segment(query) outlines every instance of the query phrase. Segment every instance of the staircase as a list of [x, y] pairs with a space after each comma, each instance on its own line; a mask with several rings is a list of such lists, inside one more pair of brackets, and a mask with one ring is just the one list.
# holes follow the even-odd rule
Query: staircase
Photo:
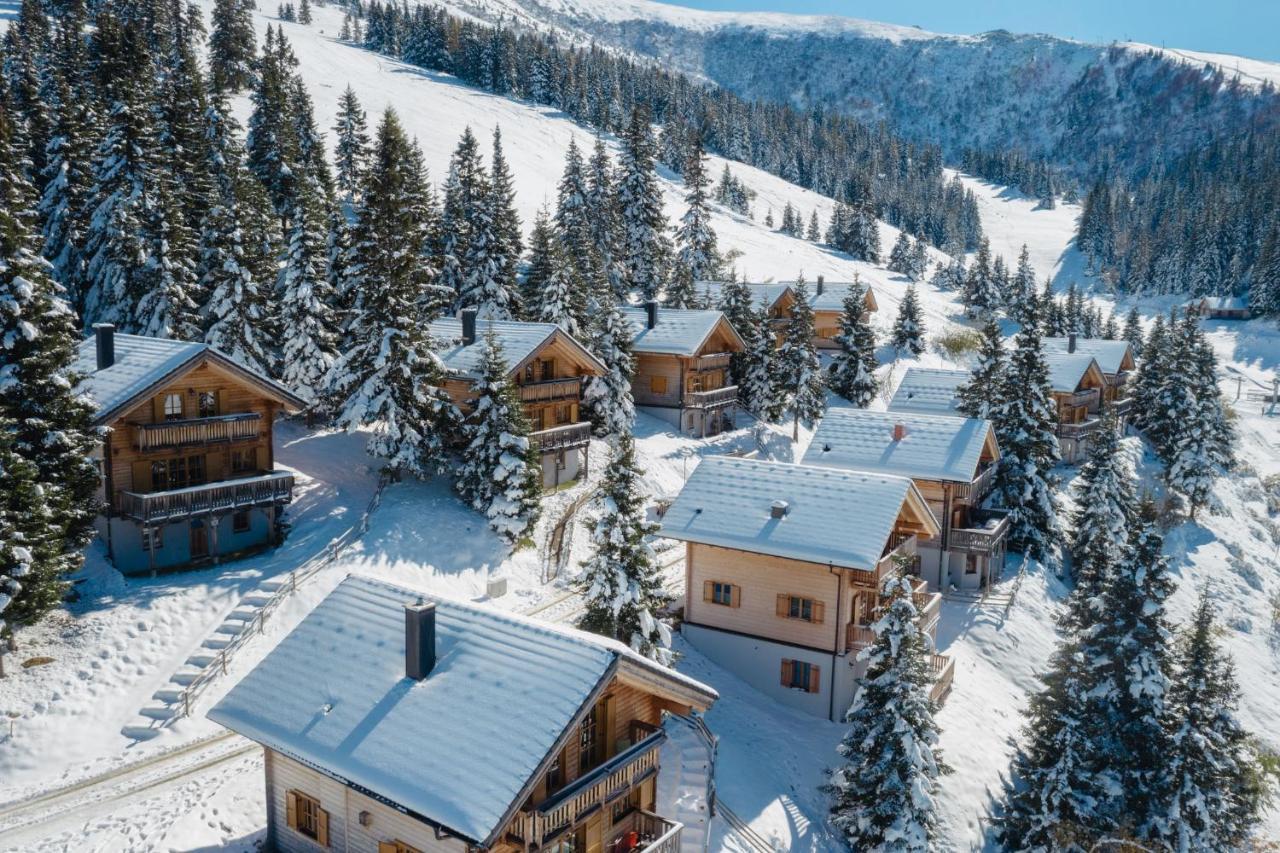
[[657, 812], [684, 825], [679, 853], [705, 853], [709, 843], [711, 819], [715, 808], [714, 772], [717, 744], [715, 736], [708, 730], [700, 717], [669, 716], [663, 724], [668, 736], [662, 747], [659, 760], [661, 768], [657, 785]]

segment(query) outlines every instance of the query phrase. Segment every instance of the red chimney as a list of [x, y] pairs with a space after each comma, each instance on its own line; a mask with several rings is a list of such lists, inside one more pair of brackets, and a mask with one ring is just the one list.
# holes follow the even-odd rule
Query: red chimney
[[901, 441], [907, 436], [907, 428], [904, 422], [898, 422], [894, 424], [893, 431], [893, 441]]

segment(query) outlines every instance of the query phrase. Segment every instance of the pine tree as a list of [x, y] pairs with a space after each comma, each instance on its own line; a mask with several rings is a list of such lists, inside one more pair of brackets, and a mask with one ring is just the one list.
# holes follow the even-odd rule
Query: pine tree
[[421, 225], [415, 218], [411, 182], [412, 149], [394, 111], [388, 108], [377, 131], [372, 161], [353, 234], [351, 279], [353, 288], [361, 294], [361, 302], [353, 321], [350, 348], [337, 359], [326, 382], [334, 401], [338, 425], [348, 430], [370, 425], [369, 453], [387, 460], [390, 470], [422, 476], [444, 468], [444, 436], [457, 419], [457, 413], [443, 389], [444, 369], [425, 327], [434, 317], [420, 312], [420, 294], [431, 285], [431, 273], [414, 253], [401, 251], [401, 240], [388, 240], [386, 235], [412, 236]]
[[575, 324], [583, 329], [588, 321], [587, 308], [594, 293], [594, 284], [603, 272], [593, 238], [593, 226], [588, 201], [589, 192], [584, 162], [575, 140], [571, 139], [566, 155], [565, 168], [558, 186], [554, 234], [564, 266], [562, 272], [572, 293], [571, 300]]
[[488, 221], [486, 202], [489, 196], [489, 181], [479, 154], [478, 143], [467, 126], [452, 157], [444, 188], [444, 198], [440, 232], [442, 236], [440, 253], [442, 264], [441, 283], [454, 292], [458, 301], [466, 289], [469, 272], [465, 264], [471, 252], [472, 235], [483, 217]]
[[13, 624], [33, 623], [59, 603], [67, 587], [65, 579], [50, 570], [48, 555], [51, 539], [45, 520], [49, 515], [38, 480], [35, 465], [13, 450], [10, 424], [0, 423], [0, 641], [9, 642], [13, 636]]
[[781, 356], [775, 349], [775, 335], [766, 315], [760, 314], [755, 317], [754, 333], [743, 342], [751, 341], [743, 356], [741, 373], [735, 373], [739, 384], [739, 398], [746, 410], [761, 420], [774, 423], [781, 418], [785, 402], [781, 385], [781, 378], [776, 372], [779, 366]]
[[327, 266], [328, 223], [318, 220], [322, 213], [315, 205], [300, 203], [293, 209], [284, 260], [275, 287], [281, 299], [279, 312], [281, 380], [299, 396], [312, 404], [322, 404], [327, 376], [338, 356], [338, 325], [332, 309], [335, 298], [330, 288]]
[[676, 257], [666, 304], [679, 308], [691, 307], [694, 300], [694, 282], [713, 279], [717, 276], [720, 260], [716, 244], [716, 236], [711, 224], [707, 189], [710, 183], [706, 168], [706, 157], [700, 135], [694, 135], [683, 175], [687, 190], [685, 200], [688, 207], [675, 231]]
[[910, 259], [911, 249], [910, 239], [905, 231], [899, 231], [898, 237], [890, 253], [888, 264], [888, 270], [905, 276], [909, 274], [911, 267]]
[[1009, 292], [1006, 299], [1010, 316], [1020, 323], [1024, 320], [1026, 313], [1025, 307], [1033, 302], [1036, 298], [1036, 290], [1035, 273], [1030, 263], [1028, 248], [1023, 244], [1015, 274], [1011, 280]]
[[910, 254], [908, 277], [913, 281], [920, 281], [924, 279], [928, 269], [929, 258], [927, 247], [923, 239], [918, 238], [913, 241]]
[[645, 500], [639, 484], [641, 473], [636, 467], [633, 437], [628, 431], [619, 432], [595, 505], [597, 516], [590, 526], [593, 554], [582, 566], [577, 585], [585, 600], [585, 612], [578, 623], [580, 628], [619, 640], [646, 657], [669, 666], [673, 661], [670, 630], [657, 616], [668, 600], [654, 553], [646, 538], [656, 531], [656, 526], [645, 521]]
[[539, 454], [528, 438], [529, 425], [517, 392], [509, 377], [510, 369], [496, 335], [491, 330], [486, 333], [484, 348], [479, 369], [480, 377], [473, 388], [472, 409], [464, 422], [462, 432], [466, 447], [456, 483], [458, 490], [473, 508], [485, 514], [492, 528], [509, 543], [516, 543], [528, 535], [539, 516], [542, 478]]
[[310, 25], [313, 19], [309, 0], [300, 0], [297, 12], [297, 22], [304, 25]]
[[989, 316], [982, 329], [982, 339], [970, 379], [956, 390], [958, 412], [968, 417], [991, 420], [999, 403], [999, 396], [1002, 392], [1007, 359], [999, 323]]
[[795, 284], [791, 319], [773, 365], [777, 373], [777, 386], [793, 419], [793, 442], [798, 440], [801, 421], [810, 428], [825, 412], [825, 384], [818, 355], [814, 343], [814, 316], [806, 285], [801, 276]]
[[984, 238], [980, 244], [973, 263], [969, 269], [962, 296], [967, 315], [971, 318], [983, 318], [997, 310], [1002, 300], [1002, 295], [998, 288], [992, 266], [992, 261], [988, 241]]
[[936, 705], [929, 696], [933, 677], [929, 664], [931, 643], [916, 621], [918, 616], [907, 577], [889, 579], [885, 590], [889, 600], [884, 613], [873, 626], [875, 640], [859, 657], [866, 660], [868, 669], [845, 719], [850, 727], [837, 750], [846, 763], [828, 772], [829, 782], [824, 788], [832, 796], [831, 821], [852, 850], [932, 851], [937, 827], [935, 799], [939, 775], [949, 772], [937, 750], [939, 730], [934, 718]]
[[915, 284], [910, 284], [907, 288], [892, 329], [891, 344], [898, 353], [907, 352], [916, 357], [925, 351], [925, 330]]
[[595, 263], [601, 273], [597, 287], [607, 287], [613, 298], [626, 301], [627, 294], [626, 271], [622, 261], [622, 238], [617, 199], [614, 183], [614, 172], [610, 157], [602, 139], [597, 138], [588, 166], [586, 206], [588, 220], [591, 224]]
[[52, 275], [64, 288], [68, 299], [77, 313], [83, 314], [88, 287], [84, 243], [89, 213], [86, 206], [93, 184], [93, 165], [91, 160], [95, 133], [92, 105], [88, 98], [82, 97], [62, 78], [59, 82], [59, 93], [54, 116], [53, 136], [49, 144], [42, 196], [38, 208], [43, 227], [43, 255], [52, 265]]
[[366, 114], [349, 84], [339, 101], [337, 117], [334, 129], [336, 139], [334, 150], [337, 189], [349, 203], [353, 203], [357, 192], [363, 181], [369, 158], [369, 139]]
[[666, 237], [666, 223], [654, 161], [654, 144], [648, 112], [638, 107], [633, 113], [624, 138], [617, 185], [618, 206], [621, 234], [621, 260], [625, 286], [645, 300], [656, 299], [666, 278], [666, 266], [670, 252]]
[[811, 214], [808, 224], [806, 235], [806, 239], [816, 243], [821, 241], [821, 232], [816, 208]]
[[519, 292], [517, 286], [517, 272], [523, 247], [520, 220], [515, 209], [513, 180], [503, 152], [500, 128], [494, 129], [488, 205], [495, 238], [490, 256], [496, 268], [496, 288], [491, 297], [484, 301], [491, 306], [501, 306], [506, 317], [510, 318], [519, 313]]
[[1136, 304], [1127, 314], [1121, 338], [1129, 343], [1133, 355], [1136, 360], [1142, 358], [1144, 342], [1141, 321]]
[[833, 390], [846, 399], [862, 408], [866, 408], [875, 397], [879, 386], [875, 373], [878, 364], [875, 354], [875, 336], [869, 324], [864, 317], [866, 292], [856, 275], [843, 300], [839, 334], [834, 339], [839, 349], [832, 362], [830, 384]]
[[635, 412], [631, 386], [634, 364], [632, 349], [632, 332], [628, 320], [616, 304], [607, 296], [597, 306], [591, 323], [589, 347], [607, 368], [603, 375], [589, 378], [583, 392], [583, 401], [594, 428], [595, 434], [603, 437], [630, 434], [634, 422]]

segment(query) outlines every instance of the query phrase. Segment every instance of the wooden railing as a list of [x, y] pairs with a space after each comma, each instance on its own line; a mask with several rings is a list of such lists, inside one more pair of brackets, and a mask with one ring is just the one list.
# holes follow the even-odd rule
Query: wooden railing
[[637, 815], [636, 827], [639, 837], [639, 846], [633, 849], [641, 851], [652, 851], [652, 853], [679, 853], [681, 845], [682, 824], [651, 812], [641, 810]]
[[917, 537], [913, 534], [901, 538], [894, 546], [892, 550], [879, 560], [876, 567], [874, 581], [877, 585], [883, 579], [896, 571], [896, 559], [903, 556], [912, 562], [918, 561], [917, 544]]
[[659, 730], [576, 780], [540, 804], [527, 811], [522, 811], [513, 819], [510, 832], [525, 844], [542, 847], [548, 838], [572, 827], [582, 814], [628, 790], [648, 776], [657, 772], [660, 747], [666, 738], [665, 731]]
[[117, 500], [117, 511], [122, 515], [146, 524], [165, 522], [197, 515], [265, 505], [291, 502], [294, 476], [284, 472], [274, 472], [242, 479], [221, 481], [173, 490], [149, 493], [121, 492]]
[[1057, 436], [1061, 438], [1076, 439], [1085, 438], [1097, 432], [1102, 426], [1102, 420], [1098, 418], [1091, 418], [1085, 421], [1074, 423], [1060, 423], [1057, 428]]
[[1109, 403], [1107, 407], [1109, 410], [1114, 411], [1116, 415], [1121, 416], [1127, 415], [1132, 409], [1134, 401], [1132, 397], [1126, 397], [1114, 400]]
[[521, 402], [548, 402], [569, 399], [578, 399], [580, 395], [582, 382], [582, 377], [572, 377], [524, 384], [518, 385]]
[[[1008, 514], [1001, 514], [994, 526], [978, 528], [950, 528], [948, 539], [948, 549], [956, 551], [989, 555], [995, 552], [1008, 534], [1010, 523]], [[994, 513], [987, 513], [990, 517], [995, 517]]]
[[1100, 400], [1099, 389], [1092, 388], [1061, 395], [1060, 399], [1063, 404], [1070, 406], [1084, 406], [1092, 408], [1096, 408]]
[[735, 402], [738, 392], [738, 388], [735, 384], [723, 388], [705, 391], [685, 392], [683, 399], [683, 406], [691, 408], [708, 408], [726, 405]]
[[960, 484], [957, 488], [955, 493], [957, 498], [967, 499], [972, 504], [978, 504], [989, 493], [994, 484], [997, 466], [989, 463], [969, 484]]
[[730, 365], [731, 357], [731, 353], [720, 353], [708, 354], [694, 357], [691, 361], [691, 366], [694, 371], [704, 371], [725, 368]]
[[186, 420], [134, 425], [135, 448], [140, 451], [201, 444], [250, 440], [257, 439], [261, 432], [262, 415], [255, 412]]
[[528, 437], [533, 446], [543, 452], [547, 452], [584, 446], [590, 443], [592, 425], [588, 422], [581, 422], [562, 425], [534, 432], [529, 433]]
[[950, 690], [954, 677], [954, 659], [948, 656], [933, 654], [930, 657], [931, 670], [935, 679], [930, 692], [931, 699], [936, 702], [940, 702]]

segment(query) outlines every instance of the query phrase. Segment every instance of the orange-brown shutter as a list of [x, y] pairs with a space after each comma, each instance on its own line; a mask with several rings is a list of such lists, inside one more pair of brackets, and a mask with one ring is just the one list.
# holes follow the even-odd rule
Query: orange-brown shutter
[[783, 659], [781, 663], [781, 685], [785, 687], [790, 687], [792, 679], [793, 661], [788, 659]]
[[817, 624], [822, 624], [824, 621], [824, 602], [815, 600], [812, 607], [812, 621]]
[[790, 596], [786, 594], [778, 594], [776, 598], [776, 615], [780, 617], [788, 617], [790, 610]]
[[132, 462], [132, 476], [131, 491], [142, 493], [148, 493], [154, 490], [151, 472], [151, 461], [141, 460]]
[[164, 403], [166, 395], [161, 394], [153, 398], [153, 421], [156, 423], [161, 423], [165, 421]]
[[379, 842], [379, 853], [398, 853], [397, 843], [392, 842]]
[[812, 693], [817, 693], [820, 689], [820, 667], [812, 664], [810, 668], [808, 689], [807, 692]]
[[298, 809], [298, 796], [296, 792], [292, 791], [286, 791], [286, 810], [287, 826], [295, 831], [298, 827], [297, 815]]
[[226, 390], [221, 388], [216, 390], [216, 413], [219, 415], [223, 415], [228, 413], [226, 396]]
[[329, 813], [322, 809], [317, 808], [317, 835], [316, 840], [322, 846], [329, 847]]
[[703, 583], [703, 602], [710, 602], [713, 600], [714, 592], [714, 581], [708, 580]]
[[737, 585], [733, 585], [731, 588], [731, 607], [738, 608], [741, 604], [741, 587]]
[[255, 454], [256, 472], [266, 472], [269, 468], [269, 464], [267, 452], [267, 448], [260, 445], [254, 449]]
[[603, 719], [599, 721], [598, 733], [603, 740], [601, 754], [608, 758], [614, 757], [616, 741], [612, 734], [616, 718], [616, 713], [617, 696], [611, 695], [605, 698]]

